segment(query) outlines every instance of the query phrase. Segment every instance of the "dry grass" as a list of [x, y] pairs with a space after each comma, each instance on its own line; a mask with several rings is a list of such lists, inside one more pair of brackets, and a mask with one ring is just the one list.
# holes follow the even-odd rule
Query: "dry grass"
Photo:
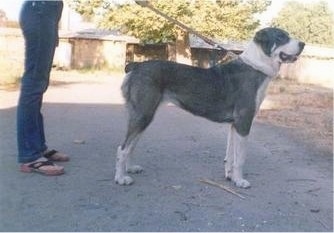
[[5, 87], [7, 88], [12, 86], [16, 86], [22, 74], [23, 70], [23, 64], [20, 64], [20, 62], [13, 60], [8, 59], [9, 56], [5, 54], [0, 54], [0, 89], [1, 87]]
[[272, 83], [268, 90], [266, 99], [270, 100], [271, 107], [261, 110], [257, 116], [257, 120], [270, 123], [275, 125], [297, 129], [304, 134], [305, 137], [309, 137], [325, 146], [332, 147], [333, 141], [333, 91], [334, 90], [313, 85], [301, 84], [287, 80], [277, 80]]

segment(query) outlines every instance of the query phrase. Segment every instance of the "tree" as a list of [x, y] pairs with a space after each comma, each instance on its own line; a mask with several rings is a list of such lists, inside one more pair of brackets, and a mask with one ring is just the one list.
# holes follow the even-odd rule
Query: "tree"
[[[206, 36], [222, 39], [242, 40], [250, 38], [254, 31], [259, 25], [259, 20], [255, 19], [255, 15], [262, 12], [271, 4], [271, 0], [246, 0], [242, 1], [238, 0], [207, 0], [203, 1], [199, 0], [151, 0], [150, 3], [156, 8], [202, 33]], [[145, 42], [174, 42], [177, 36], [177, 28], [173, 23], [169, 22], [147, 9], [135, 4], [133, 1], [124, 1], [128, 4], [116, 4], [122, 1], [99, 0], [75, 0], [70, 3], [75, 10], [86, 17], [94, 18], [98, 22], [98, 26], [106, 29], [117, 29], [126, 34], [134, 36]]]
[[280, 27], [290, 32], [294, 36], [308, 43], [327, 45], [334, 45], [334, 17], [333, 13], [330, 9], [327, 2], [322, 1], [306, 4], [294, 1], [286, 2], [276, 18], [274, 18], [272, 22], [272, 26]]

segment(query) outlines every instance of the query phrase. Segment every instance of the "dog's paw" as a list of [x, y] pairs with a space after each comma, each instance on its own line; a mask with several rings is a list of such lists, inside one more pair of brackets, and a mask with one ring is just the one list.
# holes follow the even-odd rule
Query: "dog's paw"
[[232, 175], [227, 173], [225, 173], [225, 179], [229, 181], [233, 180], [232, 179]]
[[233, 180], [236, 186], [240, 188], [249, 188], [250, 186], [250, 184], [247, 180], [243, 179], [236, 179], [238, 180]]
[[225, 168], [225, 179], [228, 180], [232, 180], [233, 173], [231, 168], [230, 170], [229, 170]]
[[116, 184], [123, 185], [130, 185], [135, 181], [129, 176], [123, 176], [119, 177], [115, 177], [115, 180]]
[[126, 168], [127, 173], [136, 174], [141, 173], [143, 171], [143, 167], [142, 167], [138, 165], [133, 165]]
[[233, 175], [233, 171], [232, 164], [228, 162], [228, 161], [225, 157], [224, 161], [225, 173], [225, 179], [230, 180], [232, 180]]

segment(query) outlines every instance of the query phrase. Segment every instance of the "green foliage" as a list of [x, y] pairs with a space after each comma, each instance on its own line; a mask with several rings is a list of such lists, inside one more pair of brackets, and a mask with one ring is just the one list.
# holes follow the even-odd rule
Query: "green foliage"
[[308, 43], [316, 44], [329, 45], [334, 45], [334, 17], [333, 13], [330, 9], [327, 2], [323, 1], [316, 2], [305, 4], [300, 2], [292, 1], [288, 1], [283, 7], [276, 18], [272, 22], [272, 26], [280, 27], [288, 31], [293, 35]]
[[72, 8], [76, 10], [79, 14], [81, 14], [86, 21], [91, 21], [94, 17], [96, 14], [96, 10], [100, 8], [104, 4], [104, 0], [65, 0], [68, 5]]
[[[263, 12], [271, 4], [271, 0], [224, 0], [210, 1], [194, 0], [190, 1], [184, 0], [151, 0], [150, 3], [155, 7], [171, 17], [180, 21], [207, 36], [219, 39], [224, 39], [241, 40], [248, 39], [259, 25], [259, 21], [254, 16], [258, 13]], [[173, 23], [169, 22], [148, 9], [135, 4], [131, 0], [126, 4], [116, 4], [116, 1], [104, 0], [74, 0], [70, 5], [80, 13], [88, 18], [94, 16], [97, 21], [99, 26], [106, 29], [117, 29], [126, 34], [134, 36], [145, 42], [171, 42], [175, 41], [178, 29]]]

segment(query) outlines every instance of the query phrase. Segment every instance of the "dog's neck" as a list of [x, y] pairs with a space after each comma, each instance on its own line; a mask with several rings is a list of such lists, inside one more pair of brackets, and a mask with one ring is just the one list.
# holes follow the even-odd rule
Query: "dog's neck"
[[264, 54], [260, 46], [258, 46], [255, 42], [251, 41], [248, 45], [247, 47], [240, 56], [241, 60], [255, 69], [260, 71], [265, 74], [270, 78], [273, 78], [277, 76], [280, 68], [280, 62], [276, 61]]

